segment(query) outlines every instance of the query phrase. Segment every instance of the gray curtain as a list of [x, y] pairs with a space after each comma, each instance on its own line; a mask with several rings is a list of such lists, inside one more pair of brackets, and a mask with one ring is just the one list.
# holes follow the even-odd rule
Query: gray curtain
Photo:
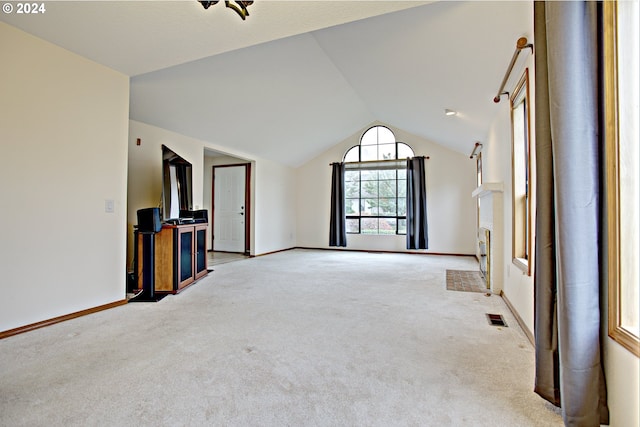
[[561, 408], [566, 426], [597, 426], [608, 423], [605, 383], [601, 358], [601, 334], [599, 248], [600, 213], [599, 208], [600, 185], [599, 154], [601, 144], [599, 126], [599, 63], [600, 3], [588, 1], [553, 2], [534, 2], [534, 14], [536, 87], [535, 110], [537, 205], [535, 268], [535, 323], [536, 359], [535, 392]]
[[406, 201], [407, 207], [406, 218], [407, 224], [406, 245], [407, 249], [428, 249], [427, 199], [426, 194], [425, 167], [425, 157], [415, 157], [407, 159], [407, 197]]
[[346, 232], [345, 204], [344, 191], [344, 179], [345, 167], [344, 163], [332, 163], [331, 200], [330, 227], [329, 246], [347, 247]]

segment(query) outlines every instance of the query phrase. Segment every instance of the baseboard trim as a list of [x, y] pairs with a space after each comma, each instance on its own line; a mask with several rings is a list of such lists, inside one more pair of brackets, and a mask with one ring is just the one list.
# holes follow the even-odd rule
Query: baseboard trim
[[327, 248], [305, 247], [298, 247], [300, 246], [291, 249], [323, 250], [332, 251], [349, 251], [353, 252], [374, 253], [404, 254], [421, 255], [449, 256], [462, 257], [476, 257], [475, 254], [446, 253], [436, 252], [401, 251], [379, 250], [360, 249], [338, 248]]
[[505, 293], [501, 289], [500, 295], [507, 306], [516, 319], [517, 322], [534, 348], [535, 348], [535, 341], [533, 333], [529, 329], [524, 322], [507, 297]]
[[295, 247], [289, 247], [291, 248], [287, 248], [273, 251], [262, 253], [255, 255], [250, 255], [250, 258], [259, 257], [260, 257], [277, 253], [288, 251], [295, 249], [298, 249]]
[[52, 325], [76, 318], [113, 308], [127, 304], [127, 300], [125, 299], [95, 307], [64, 315], [31, 324], [8, 330], [0, 332], [0, 339], [2, 339]]

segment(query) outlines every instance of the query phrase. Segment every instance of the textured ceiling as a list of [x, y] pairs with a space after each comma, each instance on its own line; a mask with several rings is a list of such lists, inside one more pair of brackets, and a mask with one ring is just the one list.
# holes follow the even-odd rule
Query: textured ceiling
[[[519, 37], [532, 38], [532, 3], [524, 1], [418, 2], [259, 1], [249, 8], [250, 15], [245, 22], [221, 3], [206, 11], [195, 2], [100, 2], [64, 4], [65, 17], [55, 4], [48, 7], [46, 18], [37, 24], [5, 15], [1, 19], [119, 71], [132, 75], [130, 115], [133, 119], [296, 167], [377, 120], [468, 155], [475, 141], [483, 141], [497, 112], [507, 104], [492, 102]], [[445, 107], [459, 111], [458, 116], [444, 117]]]
[[286, 1], [258, 0], [248, 8], [250, 16], [244, 21], [222, 2], [206, 10], [195, 0], [168, 1], [164, 0], [120, 0], [114, 1], [92, 0], [45, 1], [46, 12], [38, 14], [0, 14], [0, 20], [10, 24], [81, 55], [131, 76], [148, 72], [256, 44], [422, 4], [427, 1]]

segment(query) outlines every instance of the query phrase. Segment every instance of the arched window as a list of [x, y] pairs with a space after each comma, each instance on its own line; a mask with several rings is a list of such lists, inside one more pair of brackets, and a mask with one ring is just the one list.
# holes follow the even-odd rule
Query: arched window
[[345, 192], [346, 226], [347, 234], [374, 234], [383, 235], [406, 234], [406, 158], [415, 156], [413, 150], [405, 143], [397, 142], [392, 131], [385, 126], [374, 126], [366, 131], [362, 136], [359, 144], [349, 149], [344, 155], [345, 169]]

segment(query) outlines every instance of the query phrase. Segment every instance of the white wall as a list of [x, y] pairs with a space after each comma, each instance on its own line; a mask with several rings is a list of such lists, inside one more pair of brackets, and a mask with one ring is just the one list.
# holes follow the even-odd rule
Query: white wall
[[[511, 229], [511, 202], [512, 198], [511, 169], [511, 141], [509, 111], [508, 101], [503, 100], [504, 106], [492, 126], [487, 142], [483, 148], [483, 173], [485, 182], [504, 182], [504, 188], [504, 276], [503, 290], [505, 295], [531, 332], [534, 333], [534, 287], [533, 276], [528, 276], [512, 264]], [[608, 337], [604, 341], [604, 361], [611, 426], [639, 426], [639, 415], [638, 406], [640, 385], [639, 374], [640, 364], [637, 357]], [[606, 301], [600, 305], [606, 309]], [[606, 313], [603, 313], [602, 319], [607, 319]]]
[[[533, 276], [528, 276], [512, 263], [512, 224], [511, 133], [510, 112], [508, 99], [503, 97], [500, 112], [492, 124], [490, 133], [482, 151], [483, 161], [483, 182], [502, 182], [504, 186], [503, 198], [504, 202], [504, 280], [503, 287], [504, 295], [510, 302], [530, 332], [534, 333], [534, 283]], [[603, 355], [610, 413], [610, 426], [639, 426], [639, 413], [638, 406], [640, 385], [639, 372], [640, 364], [637, 357], [608, 337], [604, 341]], [[530, 69], [531, 100], [535, 98], [535, 90], [532, 57], [526, 62]], [[606, 309], [606, 301], [600, 305]], [[603, 320], [607, 318], [606, 312], [602, 316]], [[532, 104], [531, 111], [535, 108]]]
[[[194, 209], [210, 209], [211, 179], [210, 170], [213, 163], [209, 160], [205, 161], [205, 149], [227, 153], [229, 158], [242, 159], [252, 162], [252, 184], [253, 190], [251, 212], [251, 255], [257, 255], [289, 248], [295, 246], [295, 178], [293, 169], [264, 159], [252, 157], [247, 154], [223, 145], [199, 140], [143, 123], [131, 120], [129, 135], [129, 154], [128, 235], [129, 245], [128, 258], [130, 264], [133, 256], [132, 243], [134, 226], [137, 222], [137, 209], [158, 206], [161, 197], [162, 169], [161, 145], [164, 144], [191, 163], [193, 167], [193, 201]], [[141, 146], [136, 145], [137, 138], [141, 138]]]
[[255, 168], [251, 173], [255, 173], [255, 208], [252, 218], [255, 222], [256, 237], [255, 242], [255, 254], [262, 254], [295, 247], [297, 239], [296, 230], [297, 221], [296, 210], [296, 182], [297, 176], [294, 169], [276, 163], [268, 160], [256, 161]]
[[610, 426], [614, 427], [621, 426], [640, 426], [640, 412], [639, 408], [640, 396], [640, 362], [636, 356], [607, 336], [604, 345], [604, 361], [610, 416]]
[[[125, 299], [125, 262], [127, 137], [129, 94], [128, 77], [0, 22], [0, 137], [2, 145], [2, 165], [0, 169], [0, 215], [3, 225], [0, 229], [0, 331], [6, 330]], [[105, 212], [105, 200], [113, 201], [114, 213]]]
[[[162, 144], [166, 146], [192, 164], [192, 203], [195, 210], [203, 207], [204, 159], [203, 143], [198, 140], [139, 122], [131, 120], [129, 124], [128, 155], [127, 234], [128, 247], [127, 256], [130, 271], [133, 255], [133, 226], [137, 224], [137, 211], [140, 209], [160, 206], [162, 191]], [[137, 145], [137, 139], [140, 139], [140, 145]]]
[[[426, 175], [428, 207], [429, 248], [427, 252], [474, 255], [475, 251], [476, 210], [475, 200], [470, 196], [476, 185], [475, 161], [470, 160], [469, 156], [449, 150], [437, 144], [412, 135], [394, 127], [386, 125], [395, 133], [397, 141], [405, 142], [413, 148], [416, 155], [423, 155], [431, 157], [426, 162]], [[297, 245], [303, 247], [328, 248], [329, 230], [331, 163], [341, 161], [345, 152], [353, 146], [359, 144], [362, 133], [367, 130], [368, 126], [360, 131], [298, 168], [297, 173], [297, 237]], [[406, 251], [406, 243], [405, 236], [376, 236], [347, 234], [347, 249], [397, 251]]]
[[508, 99], [501, 100], [501, 110], [492, 124], [488, 138], [484, 144], [482, 152], [483, 168], [483, 183], [502, 183], [504, 190], [502, 195], [503, 205], [503, 232], [502, 241], [504, 257], [502, 264], [503, 270], [501, 275], [503, 282], [496, 287], [502, 288], [505, 296], [516, 310], [530, 332], [533, 332], [533, 277], [529, 276], [512, 263], [512, 207], [511, 150], [511, 133], [510, 110]]

